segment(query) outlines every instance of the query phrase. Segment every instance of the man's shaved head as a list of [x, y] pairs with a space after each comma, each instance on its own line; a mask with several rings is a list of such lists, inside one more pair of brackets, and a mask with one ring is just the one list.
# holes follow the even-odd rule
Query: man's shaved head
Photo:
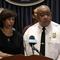
[[42, 5], [38, 7], [37, 11], [39, 14], [39, 11], [44, 10], [44, 11], [47, 10], [50, 12], [51, 12], [50, 8], [46, 5]]

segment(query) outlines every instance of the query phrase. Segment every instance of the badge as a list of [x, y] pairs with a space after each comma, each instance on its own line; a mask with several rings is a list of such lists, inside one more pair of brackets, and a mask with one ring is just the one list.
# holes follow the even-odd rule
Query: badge
[[55, 38], [56, 38], [56, 33], [53, 33], [52, 37]]

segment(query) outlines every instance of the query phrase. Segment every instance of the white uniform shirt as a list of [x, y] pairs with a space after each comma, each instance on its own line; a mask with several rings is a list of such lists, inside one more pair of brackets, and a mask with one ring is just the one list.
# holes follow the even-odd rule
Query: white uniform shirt
[[[58, 26], [60, 25], [52, 21], [51, 22], [49, 25], [49, 26], [46, 27], [45, 34], [45, 56], [51, 58], [55, 59], [53, 60], [58, 59], [60, 51], [60, 29], [59, 31], [60, 28]], [[32, 49], [30, 45], [29, 44], [29, 38], [31, 35], [35, 37], [36, 43], [34, 46], [39, 52], [40, 50], [40, 46], [41, 38], [42, 28], [39, 23], [37, 23], [33, 25], [27, 29], [23, 37], [24, 41], [25, 51], [25, 55], [27, 55], [28, 56], [33, 54], [32, 51]], [[39, 55], [39, 53], [35, 51], [34, 52], [35, 55]]]

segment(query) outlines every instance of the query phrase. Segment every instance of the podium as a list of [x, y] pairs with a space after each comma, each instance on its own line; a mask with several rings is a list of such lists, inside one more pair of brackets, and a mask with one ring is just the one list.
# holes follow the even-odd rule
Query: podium
[[5, 57], [0, 60], [54, 60], [52, 59], [47, 57], [35, 55], [28, 56], [18, 55], [14, 55], [16, 56]]

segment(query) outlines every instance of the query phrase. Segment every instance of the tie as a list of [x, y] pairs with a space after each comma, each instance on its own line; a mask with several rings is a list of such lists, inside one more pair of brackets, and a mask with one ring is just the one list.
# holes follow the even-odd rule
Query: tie
[[43, 32], [42, 30], [41, 41], [40, 51], [40, 55], [46, 56], [45, 55], [45, 27], [42, 28]]

